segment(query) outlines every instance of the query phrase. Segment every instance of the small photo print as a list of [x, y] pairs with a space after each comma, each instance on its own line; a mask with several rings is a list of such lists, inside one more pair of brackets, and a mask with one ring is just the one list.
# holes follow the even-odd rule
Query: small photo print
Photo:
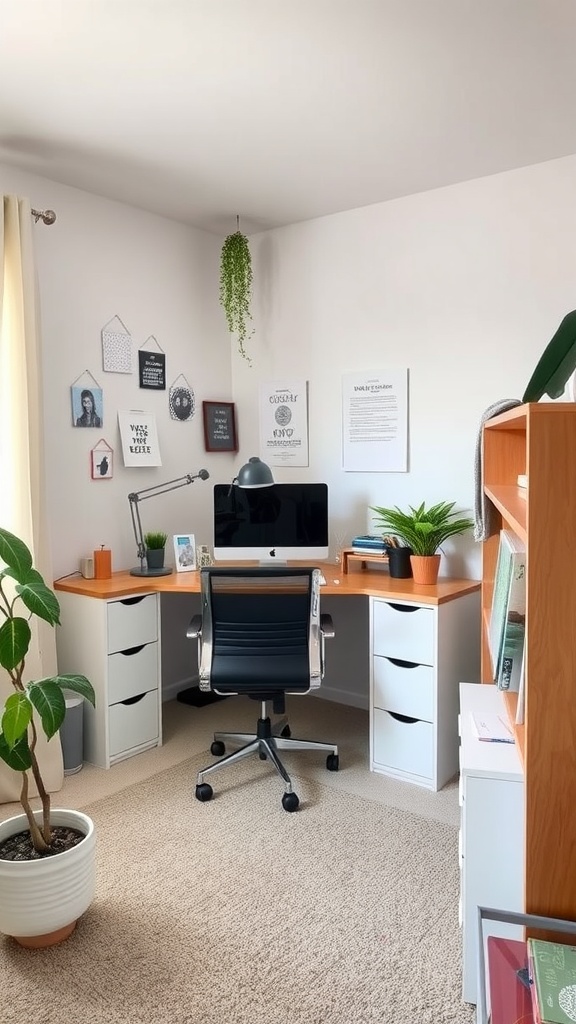
[[173, 535], [176, 567], [177, 572], [192, 571], [196, 569], [196, 551], [194, 535]]
[[96, 448], [91, 451], [91, 476], [93, 480], [110, 479], [113, 477], [113, 449], [100, 449]]
[[86, 427], [101, 428], [103, 423], [103, 396], [102, 389], [97, 387], [83, 388], [73, 385], [71, 389], [72, 411], [72, 425], [76, 427]]

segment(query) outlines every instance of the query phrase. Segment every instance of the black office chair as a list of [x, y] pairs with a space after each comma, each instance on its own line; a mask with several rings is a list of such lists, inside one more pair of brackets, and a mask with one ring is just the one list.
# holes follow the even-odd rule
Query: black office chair
[[306, 693], [319, 687], [324, 673], [324, 638], [335, 636], [331, 616], [320, 613], [320, 571], [313, 568], [206, 568], [201, 570], [201, 615], [194, 616], [187, 631], [187, 638], [197, 638], [199, 649], [199, 688], [222, 695], [243, 694], [261, 702], [261, 712], [254, 734], [215, 732], [210, 752], [216, 756], [225, 754], [225, 743], [240, 744], [240, 748], [198, 772], [195, 796], [202, 802], [211, 800], [213, 788], [203, 780], [206, 776], [255, 752], [272, 763], [286, 784], [282, 804], [286, 811], [295, 811], [299, 804], [298, 795], [293, 792], [291, 780], [278, 754], [279, 750], [320, 750], [328, 752], [326, 767], [332, 772], [339, 768], [338, 745], [292, 738], [285, 717], [273, 726], [266, 706], [271, 701], [275, 714], [285, 715], [285, 694]]

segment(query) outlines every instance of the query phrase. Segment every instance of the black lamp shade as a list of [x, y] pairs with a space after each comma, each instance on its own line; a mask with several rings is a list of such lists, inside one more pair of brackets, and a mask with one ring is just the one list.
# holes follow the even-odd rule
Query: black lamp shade
[[235, 481], [234, 481], [239, 487], [248, 489], [272, 486], [274, 483], [273, 475], [269, 466], [261, 461], [259, 457], [251, 457], [246, 464], [242, 466]]

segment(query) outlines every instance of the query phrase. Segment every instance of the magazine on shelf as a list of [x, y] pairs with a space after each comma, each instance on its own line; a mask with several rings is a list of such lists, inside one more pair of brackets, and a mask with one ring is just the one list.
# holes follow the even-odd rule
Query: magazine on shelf
[[523, 663], [526, 611], [526, 554], [524, 545], [512, 534], [505, 530], [504, 543], [510, 548], [511, 568], [506, 607], [503, 641], [497, 671], [496, 681], [499, 688], [512, 692], [518, 692], [520, 688]]
[[[517, 595], [524, 587], [524, 617], [525, 615], [525, 548], [512, 531], [502, 529], [500, 533], [500, 537], [494, 581], [488, 633], [488, 643], [491, 660], [493, 681], [497, 681], [500, 674], [511, 595], [513, 595], [510, 622], [515, 621], [514, 606], [520, 599]], [[508, 640], [511, 647], [515, 631], [510, 630]]]
[[471, 712], [472, 725], [474, 732], [478, 739], [485, 742], [506, 743], [515, 743], [515, 738], [513, 732], [508, 722], [507, 717], [505, 712], [500, 713], [494, 712], [483, 713], [477, 712]]

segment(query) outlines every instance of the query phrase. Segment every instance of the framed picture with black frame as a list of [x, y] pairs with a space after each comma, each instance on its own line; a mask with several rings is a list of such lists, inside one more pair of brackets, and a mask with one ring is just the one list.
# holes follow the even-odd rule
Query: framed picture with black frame
[[238, 448], [234, 403], [224, 402], [203, 401], [203, 413], [205, 448], [206, 452], [237, 452]]

